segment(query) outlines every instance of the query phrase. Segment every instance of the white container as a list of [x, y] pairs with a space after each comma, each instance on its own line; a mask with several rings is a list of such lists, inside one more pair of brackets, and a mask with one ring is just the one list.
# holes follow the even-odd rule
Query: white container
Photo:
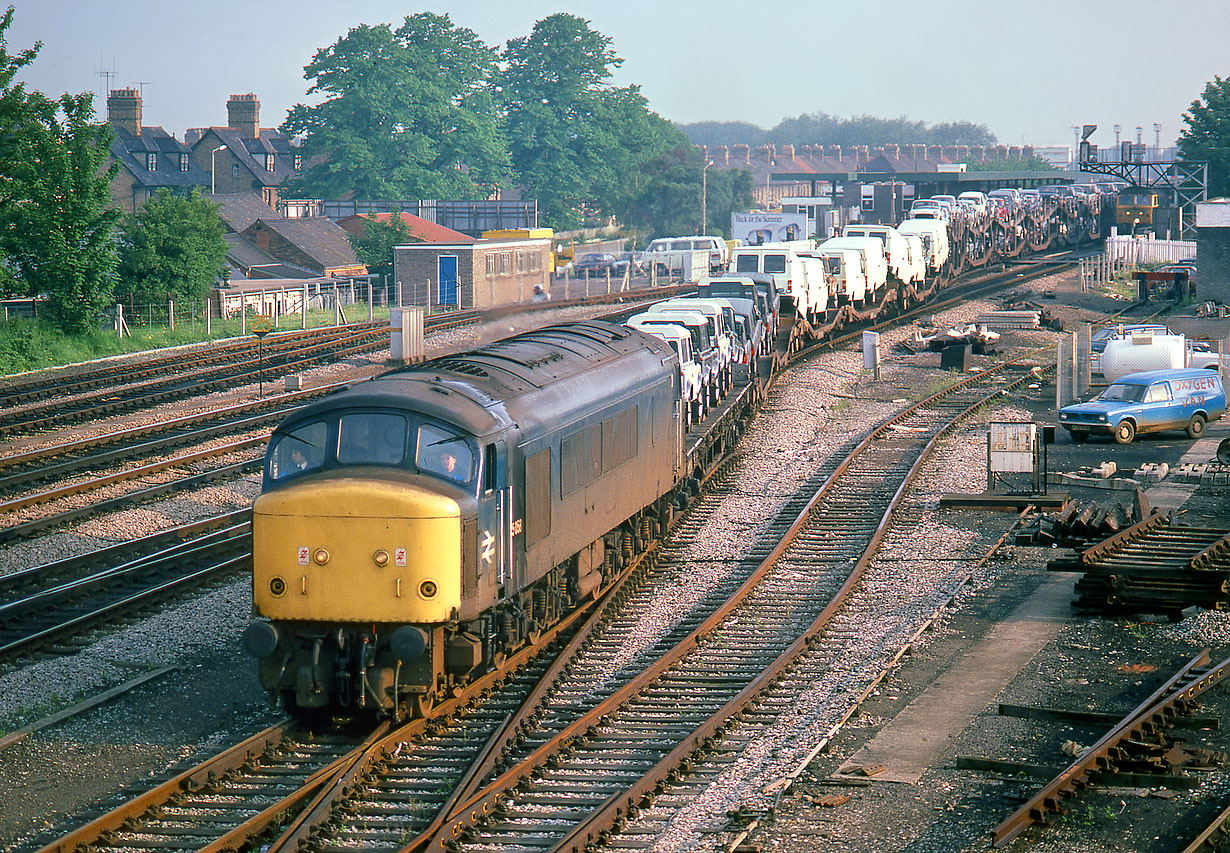
[[1184, 335], [1156, 335], [1145, 333], [1108, 341], [1101, 357], [1101, 372], [1109, 383], [1127, 374], [1151, 370], [1182, 368], [1186, 366], [1186, 345]]

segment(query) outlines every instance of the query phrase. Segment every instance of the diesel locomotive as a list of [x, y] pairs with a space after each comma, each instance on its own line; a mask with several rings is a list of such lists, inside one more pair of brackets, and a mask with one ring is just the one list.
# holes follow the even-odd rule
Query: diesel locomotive
[[592, 320], [547, 328], [378, 376], [294, 412], [273, 433], [266, 453], [262, 492], [253, 509], [254, 620], [244, 632], [244, 648], [259, 660], [260, 681], [293, 713], [316, 709], [366, 711], [395, 716], [419, 712], [493, 665], [604, 586], [641, 542], [667, 521], [685, 481], [678, 358], [667, 342], [625, 327]]

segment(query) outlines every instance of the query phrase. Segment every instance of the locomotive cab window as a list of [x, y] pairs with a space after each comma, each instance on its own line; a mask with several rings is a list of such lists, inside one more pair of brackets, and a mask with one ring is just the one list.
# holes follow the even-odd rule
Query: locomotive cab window
[[374, 465], [397, 466], [405, 459], [408, 430], [407, 418], [399, 414], [360, 412], [345, 414], [339, 420], [339, 443], [337, 457], [339, 463], [345, 465]]
[[471, 482], [474, 472], [474, 453], [465, 436], [449, 428], [432, 424], [422, 424], [418, 429], [415, 454], [415, 464], [420, 471], [461, 484]]
[[269, 454], [269, 477], [274, 480], [280, 480], [298, 474], [318, 470], [322, 467], [326, 458], [326, 448], [328, 437], [328, 426], [325, 422], [317, 421], [294, 429], [288, 432], [275, 436]]

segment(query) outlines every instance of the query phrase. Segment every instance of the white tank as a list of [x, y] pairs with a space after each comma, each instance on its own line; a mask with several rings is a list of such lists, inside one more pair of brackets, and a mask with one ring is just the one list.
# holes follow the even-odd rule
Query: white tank
[[1101, 357], [1102, 374], [1109, 383], [1127, 374], [1150, 370], [1182, 368], [1186, 366], [1186, 345], [1184, 335], [1151, 335], [1147, 334], [1109, 340]]

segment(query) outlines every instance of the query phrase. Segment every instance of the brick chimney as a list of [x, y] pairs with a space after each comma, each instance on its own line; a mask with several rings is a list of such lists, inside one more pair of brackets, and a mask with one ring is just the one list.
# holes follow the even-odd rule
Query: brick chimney
[[107, 100], [108, 120], [115, 127], [122, 128], [132, 135], [141, 136], [142, 110], [142, 101], [137, 89], [123, 89], [111, 90]]
[[746, 165], [750, 164], [750, 149], [748, 145], [744, 144], [736, 144], [730, 147], [731, 158], [732, 162], [737, 165]]
[[793, 160], [795, 157], [795, 147], [791, 144], [785, 144], [777, 148], [777, 154], [784, 159]]
[[259, 112], [260, 104], [255, 93], [233, 94], [227, 102], [228, 118], [228, 126], [237, 131], [242, 138], [249, 139], [255, 139], [259, 137]]

